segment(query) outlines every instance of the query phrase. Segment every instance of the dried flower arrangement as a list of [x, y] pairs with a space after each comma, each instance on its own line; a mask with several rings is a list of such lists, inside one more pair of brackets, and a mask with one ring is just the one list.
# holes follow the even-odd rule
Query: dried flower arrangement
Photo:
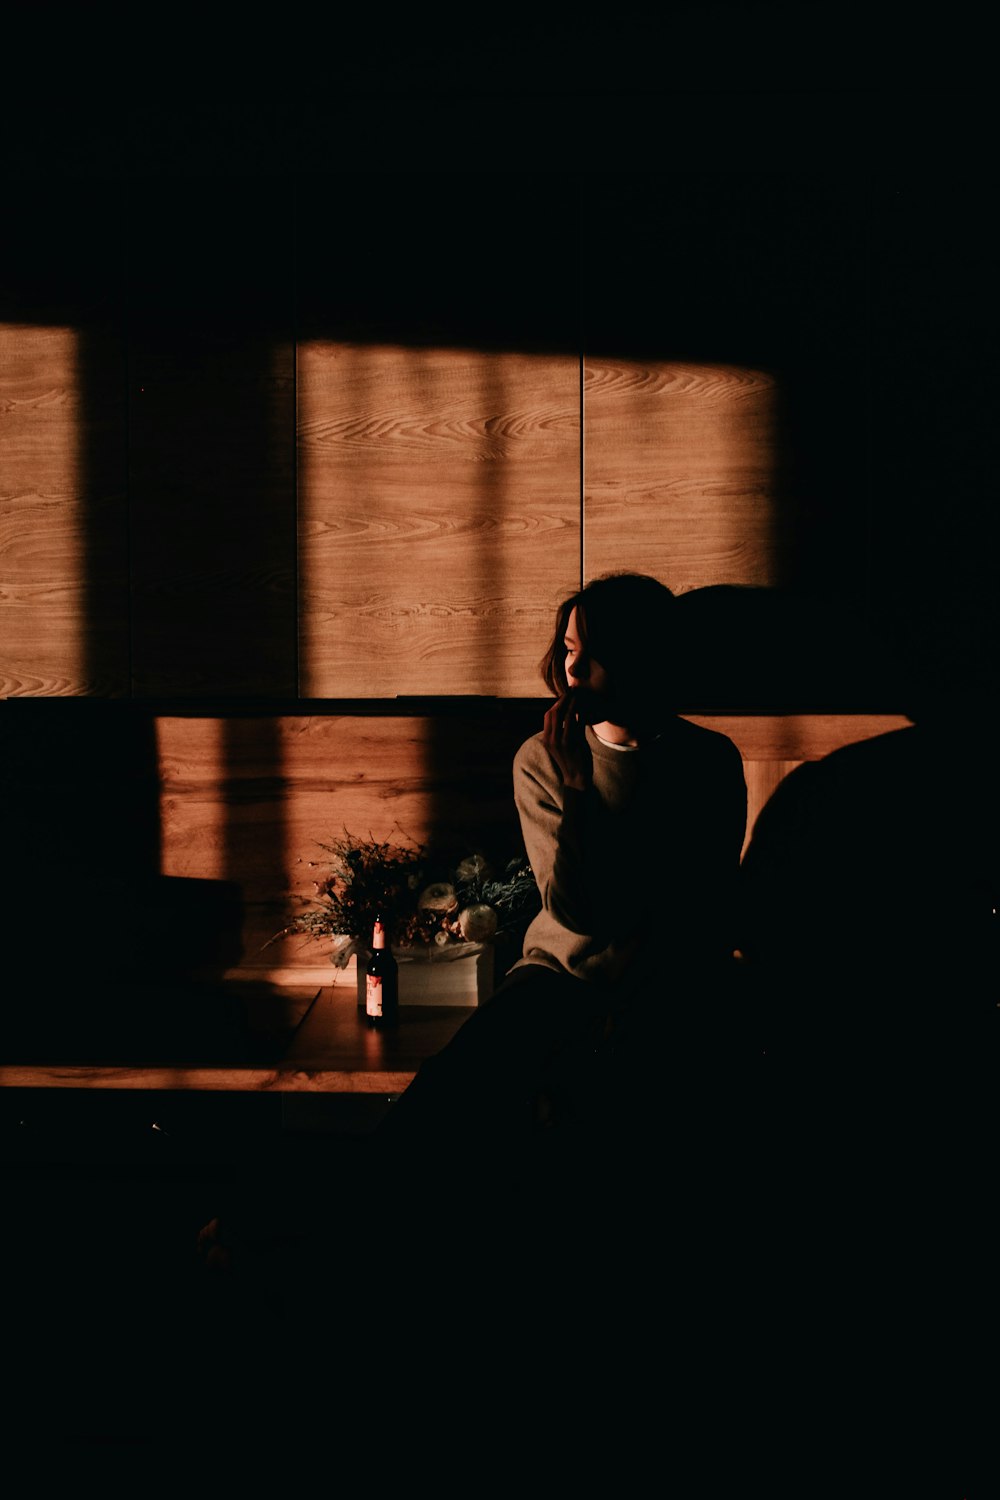
[[425, 948], [429, 957], [453, 957], [459, 945], [488, 943], [526, 922], [541, 906], [534, 875], [524, 853], [509, 859], [498, 874], [484, 855], [474, 851], [455, 863], [421, 844], [357, 839], [345, 831], [342, 838], [318, 846], [329, 855], [329, 874], [316, 882], [313, 902], [269, 941], [298, 932], [314, 939], [332, 938], [332, 962], [342, 969], [354, 954], [367, 952], [373, 925], [378, 916], [386, 923], [393, 948]]

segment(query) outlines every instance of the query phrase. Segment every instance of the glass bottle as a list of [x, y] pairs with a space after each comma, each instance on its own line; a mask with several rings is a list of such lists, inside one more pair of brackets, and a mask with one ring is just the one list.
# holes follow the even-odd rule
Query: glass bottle
[[380, 917], [375, 920], [372, 937], [370, 957], [366, 966], [365, 1007], [368, 1025], [378, 1028], [389, 1028], [395, 1024], [398, 1016], [398, 964], [387, 941], [385, 925]]

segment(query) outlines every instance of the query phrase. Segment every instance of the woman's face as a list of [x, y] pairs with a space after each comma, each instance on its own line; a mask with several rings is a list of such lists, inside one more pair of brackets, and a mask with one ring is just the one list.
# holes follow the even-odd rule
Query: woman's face
[[568, 618], [564, 635], [565, 657], [564, 662], [567, 685], [576, 698], [577, 710], [586, 723], [599, 723], [607, 719], [607, 702], [609, 690], [608, 675], [604, 667], [591, 656], [582, 636], [577, 609], [573, 607]]

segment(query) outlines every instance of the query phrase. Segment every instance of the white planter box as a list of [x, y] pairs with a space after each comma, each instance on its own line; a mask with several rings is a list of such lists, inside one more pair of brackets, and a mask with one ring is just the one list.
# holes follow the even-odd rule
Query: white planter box
[[[423, 948], [393, 948], [399, 971], [399, 1003], [401, 1008], [408, 1005], [473, 1007], [483, 1003], [492, 994], [494, 983], [494, 948], [490, 945], [469, 943], [445, 949]], [[364, 1005], [365, 963], [360, 958], [357, 969], [358, 1005]]]

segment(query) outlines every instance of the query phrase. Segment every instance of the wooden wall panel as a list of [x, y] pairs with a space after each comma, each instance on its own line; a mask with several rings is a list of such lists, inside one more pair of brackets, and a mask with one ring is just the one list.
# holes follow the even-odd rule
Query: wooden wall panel
[[59, 325], [0, 323], [0, 695], [124, 697], [129, 689], [128, 592], [128, 539], [125, 486], [123, 346], [115, 331]]
[[587, 578], [612, 569], [627, 568], [653, 574], [677, 593], [714, 584], [769, 585], [776, 582], [778, 559], [776, 392], [774, 379], [762, 370], [729, 365], [611, 359], [588, 356], [584, 372], [584, 571]]
[[746, 715], [707, 715], [685, 714], [686, 718], [726, 734], [737, 746], [743, 758], [748, 798], [747, 824], [743, 853], [749, 843], [757, 817], [771, 795], [787, 774], [804, 761], [819, 760], [842, 746], [907, 727], [911, 721], [902, 715], [846, 714]]
[[292, 937], [264, 951], [264, 945], [313, 891], [314, 862], [327, 860], [320, 847], [347, 832], [356, 837], [432, 843], [463, 855], [478, 848], [495, 859], [507, 859], [519, 848], [520, 834], [513, 798], [511, 764], [516, 747], [541, 724], [541, 705], [487, 707], [428, 717], [378, 714], [244, 718], [159, 717], [156, 722], [161, 791], [162, 874], [192, 880], [235, 881], [241, 888], [245, 908], [242, 969], [308, 968], [325, 959], [322, 946]]
[[[791, 590], [839, 623], [845, 598], [863, 627], [886, 629], [916, 683], [975, 697], [994, 693], [995, 508], [982, 475], [992, 471], [992, 407], [968, 408], [982, 381], [982, 340], [967, 340], [984, 283], [966, 248], [984, 210], [977, 194], [948, 182], [939, 197], [917, 186], [705, 174], [511, 175], [495, 193], [452, 173], [339, 173], [294, 178], [102, 180], [6, 183], [0, 262], [0, 382], [0, 690], [7, 694], [225, 698], [536, 691], [535, 647], [552, 600], [579, 579], [575, 509], [584, 488], [583, 572], [639, 566], [691, 595], [714, 583]], [[855, 692], [868, 635], [847, 662], [843, 693], [810, 648], [772, 693], [755, 646], [738, 662], [738, 696], [698, 691], [685, 701], [702, 708], [880, 708], [901, 703], [898, 665], [876, 663], [873, 691]], [[316, 414], [294, 407], [295, 342], [306, 394], [319, 397]], [[583, 451], [573, 367], [587, 350]], [[320, 485], [295, 484], [296, 444]], [[357, 412], [338, 386], [349, 360]], [[943, 522], [931, 500], [944, 493], [954, 502]]]
[[537, 663], [547, 643], [559, 599], [579, 586], [579, 362], [572, 356], [351, 345], [319, 340], [298, 347], [300, 630], [300, 695], [307, 697], [391, 697], [397, 695], [533, 695], [539, 691]]
[[854, 714], [692, 714], [682, 715], [691, 721], [716, 729], [730, 737], [738, 747], [745, 762], [757, 760], [785, 760], [797, 762], [820, 759], [842, 746], [906, 727], [911, 722], [905, 715], [860, 713]]
[[[131, 702], [28, 697], [1, 705], [0, 756], [8, 800], [5, 827], [9, 855], [2, 868], [5, 910], [21, 909], [28, 892], [41, 925], [14, 937], [7, 960], [12, 982], [36, 983], [38, 973], [71, 957], [74, 972], [148, 978], [163, 970], [203, 969], [281, 982], [330, 977], [325, 945], [294, 936], [266, 945], [310, 895], [325, 856], [320, 846], [347, 832], [355, 836], [428, 842], [462, 856], [477, 847], [495, 859], [506, 859], [521, 843], [510, 770], [516, 748], [540, 726], [547, 699], [444, 704], [418, 712], [363, 705], [330, 714], [157, 712]], [[730, 736], [743, 756], [749, 799], [748, 836], [767, 797], [792, 767], [853, 743], [905, 727], [903, 717], [870, 715], [684, 715]], [[79, 879], [64, 872], [83, 858]]]
[[[155, 719], [161, 793], [162, 874], [190, 881], [233, 882], [241, 889], [243, 905], [242, 953], [232, 972], [289, 981], [305, 974], [327, 977], [329, 961], [325, 945], [296, 936], [268, 942], [310, 895], [327, 859], [319, 846], [348, 831], [355, 836], [430, 843], [464, 853], [478, 847], [497, 859], [512, 853], [521, 842], [511, 783], [511, 762], [518, 744], [539, 727], [544, 700], [423, 716], [367, 713], [230, 719], [163, 716]], [[743, 755], [748, 787], [748, 839], [760, 808], [786, 773], [804, 760], [818, 759], [843, 745], [904, 726], [908, 721], [894, 716], [684, 716], [730, 735]]]

